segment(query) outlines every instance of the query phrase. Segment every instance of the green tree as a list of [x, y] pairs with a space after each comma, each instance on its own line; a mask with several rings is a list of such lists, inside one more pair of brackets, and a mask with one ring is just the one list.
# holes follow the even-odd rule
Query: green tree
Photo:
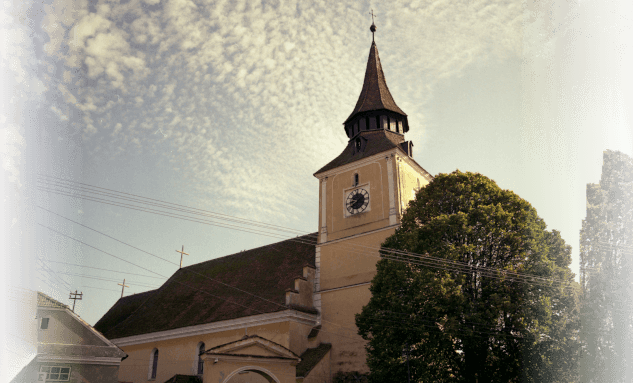
[[[576, 380], [579, 355], [579, 288], [570, 269], [571, 251], [557, 231], [547, 231], [545, 224], [530, 204], [510, 191], [502, 189], [483, 175], [456, 171], [450, 174], [440, 174], [418, 193], [403, 216], [401, 226], [383, 245], [376, 275], [371, 284], [372, 298], [355, 319], [360, 335], [368, 341], [367, 356], [371, 382], [407, 382], [407, 369], [403, 348], [408, 344], [411, 382], [568, 382]], [[526, 273], [536, 277], [525, 279]]]
[[583, 382], [633, 382], [631, 366], [633, 359], [633, 315], [633, 160], [622, 152], [606, 151], [603, 157], [603, 165], [600, 184], [587, 184], [587, 214], [582, 226], [580, 242], [581, 274], [581, 282], [583, 290], [583, 308], [582, 312], [583, 336], [586, 345], [583, 364]]

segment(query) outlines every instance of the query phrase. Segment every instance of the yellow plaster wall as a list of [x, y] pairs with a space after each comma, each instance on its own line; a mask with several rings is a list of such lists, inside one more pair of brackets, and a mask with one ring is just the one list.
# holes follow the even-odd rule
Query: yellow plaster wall
[[361, 312], [363, 305], [367, 304], [371, 296], [369, 284], [365, 285], [322, 293], [321, 299], [323, 304], [322, 317], [322, 330], [319, 334], [319, 341], [323, 343], [332, 343], [332, 348], [330, 352], [332, 374], [341, 371], [358, 371], [363, 373], [368, 371], [365, 362], [366, 356], [364, 347], [366, 343], [357, 333], [357, 328], [355, 324], [355, 314]]
[[379, 259], [379, 249], [384, 240], [395, 232], [395, 228], [390, 228], [365, 235], [359, 236], [335, 243], [327, 243], [320, 246], [320, 291], [371, 281], [376, 271], [376, 264]]
[[422, 170], [409, 164], [403, 159], [399, 158], [398, 160], [399, 192], [401, 206], [401, 210], [405, 210], [408, 206], [409, 201], [413, 200], [418, 189], [418, 180], [419, 182], [419, 188], [422, 188], [429, 183], [423, 175]]
[[[124, 346], [120, 348], [130, 356], [121, 363], [119, 370], [119, 381], [138, 383], [151, 381], [163, 382], [177, 374], [193, 375], [197, 373], [197, 347], [200, 342], [204, 342], [207, 349], [241, 339], [246, 333], [245, 329], [240, 329], [187, 337], [146, 343], [141, 345]], [[248, 328], [248, 335], [258, 335], [288, 348], [290, 339], [289, 332], [289, 322], [282, 322], [267, 325], [251, 327]], [[159, 349], [157, 375], [155, 380], [148, 380], [151, 353], [154, 348]]]
[[308, 348], [313, 348], [318, 346], [317, 337], [308, 340], [308, 336], [313, 326], [298, 323], [294, 322], [289, 322], [290, 334], [289, 341], [290, 347], [288, 348], [298, 356], [300, 356]]
[[268, 381], [261, 376], [255, 373], [245, 374], [236, 374], [227, 380], [232, 373], [242, 368], [249, 367], [261, 367], [268, 371], [282, 383], [296, 383], [296, 367], [288, 363], [279, 363], [271, 364], [261, 361], [254, 360], [248, 361], [220, 361], [214, 364], [212, 360], [208, 359], [205, 362], [205, 372], [204, 378], [203, 383], [240, 383], [244, 382], [263, 383]]
[[[388, 221], [389, 211], [387, 160], [381, 157], [374, 161], [331, 176], [326, 181], [326, 222], [329, 241], [376, 229], [385, 225], [383, 221]], [[369, 193], [370, 204], [365, 212], [345, 217], [346, 208], [345, 204], [348, 192], [358, 187], [366, 189]], [[359, 186], [353, 187], [353, 181], [355, 173], [359, 173]], [[322, 208], [319, 208], [319, 227], [323, 226]], [[322, 195], [319, 200], [322, 201]]]

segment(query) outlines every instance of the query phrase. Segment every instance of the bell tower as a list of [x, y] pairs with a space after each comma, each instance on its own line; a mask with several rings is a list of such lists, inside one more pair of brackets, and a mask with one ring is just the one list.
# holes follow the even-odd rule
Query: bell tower
[[[314, 300], [320, 315], [322, 330], [318, 336], [321, 342], [332, 344], [331, 355], [331, 372], [368, 371], [365, 361], [365, 341], [358, 336], [354, 317], [370, 299], [369, 285], [375, 274], [381, 244], [399, 227], [402, 213], [419, 188], [427, 184], [433, 178], [413, 158], [413, 144], [405, 139], [405, 133], [409, 131], [407, 115], [396, 104], [387, 86], [375, 41], [372, 40], [362, 89], [355, 107], [343, 124], [344, 132], [349, 140], [341, 154], [317, 171], [314, 176], [319, 179], [319, 236], [316, 248], [316, 282]], [[373, 33], [377, 30], [373, 23], [370, 29]]]

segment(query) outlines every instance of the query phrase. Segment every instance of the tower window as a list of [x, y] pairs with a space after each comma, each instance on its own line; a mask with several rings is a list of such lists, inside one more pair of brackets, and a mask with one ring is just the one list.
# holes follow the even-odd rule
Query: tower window
[[353, 134], [356, 135], [358, 132], [358, 124], [356, 123], [355, 122], [353, 130]]
[[358, 173], [355, 173], [353, 179], [353, 186], [358, 186], [359, 184], [359, 177]]
[[382, 129], [384, 130], [388, 130], [389, 128], [387, 116], [380, 116], [380, 120], [381, 120], [380, 124]]
[[361, 150], [362, 145], [360, 137], [357, 137], [355, 141], [355, 152], [360, 152]]
[[397, 128], [397, 124], [395, 119], [391, 118], [388, 120], [390, 120], [389, 125], [390, 123], [390, 127], [389, 129], [393, 131], [399, 132]]
[[361, 118], [359, 121], [359, 126], [361, 131], [363, 131], [367, 130], [366, 118]]
[[404, 130], [402, 120], [398, 120], [397, 122], [398, 126], [398, 130], [399, 132], [404, 133]]
[[376, 122], [376, 118], [375, 116], [371, 116], [370, 118], [369, 116], [369, 126], [370, 130], [375, 130], [377, 129]]

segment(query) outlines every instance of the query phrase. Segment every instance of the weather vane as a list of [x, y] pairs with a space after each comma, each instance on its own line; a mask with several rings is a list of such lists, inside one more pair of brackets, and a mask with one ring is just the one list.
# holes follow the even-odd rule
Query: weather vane
[[373, 12], [373, 8], [370, 13], [372, 16], [372, 25], [370, 26], [370, 30], [372, 33], [372, 41], [374, 41], [374, 34], [377, 28], [376, 27], [374, 23], [374, 18], [376, 17]]

